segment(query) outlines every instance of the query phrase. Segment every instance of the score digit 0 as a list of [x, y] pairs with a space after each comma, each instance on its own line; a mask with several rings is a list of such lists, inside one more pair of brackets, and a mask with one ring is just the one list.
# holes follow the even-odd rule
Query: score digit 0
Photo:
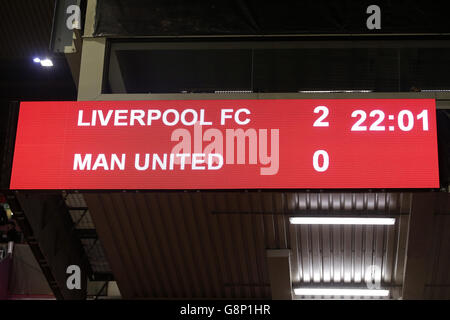
[[[315, 152], [313, 156], [313, 165], [314, 169], [318, 172], [323, 172], [327, 170], [329, 166], [329, 157], [328, 153], [324, 150], [319, 150]], [[322, 157], [323, 160], [322, 165], [319, 164], [319, 157]]]

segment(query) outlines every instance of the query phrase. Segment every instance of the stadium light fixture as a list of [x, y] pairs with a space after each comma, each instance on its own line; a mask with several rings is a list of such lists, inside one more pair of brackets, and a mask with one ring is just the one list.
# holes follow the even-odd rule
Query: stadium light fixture
[[381, 289], [363, 289], [341, 288], [295, 288], [294, 291], [295, 295], [304, 296], [354, 296], [377, 297], [389, 297], [389, 290]]
[[321, 225], [395, 225], [395, 218], [384, 218], [362, 217], [290, 217], [289, 220], [291, 224]]
[[42, 67], [52, 67], [53, 65], [53, 64], [52, 60], [48, 58], [42, 59], [38, 58], [40, 57], [35, 57], [34, 59], [33, 57], [33, 62], [36, 63], [40, 63]]

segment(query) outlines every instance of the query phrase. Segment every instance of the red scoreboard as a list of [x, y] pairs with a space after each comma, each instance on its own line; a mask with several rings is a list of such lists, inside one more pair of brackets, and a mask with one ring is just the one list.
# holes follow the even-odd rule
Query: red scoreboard
[[431, 99], [264, 99], [258, 100], [175, 100], [153, 101], [33, 102], [21, 102], [11, 181], [11, 189], [254, 189], [427, 188], [439, 188], [439, 177], [435, 109], [435, 101]]

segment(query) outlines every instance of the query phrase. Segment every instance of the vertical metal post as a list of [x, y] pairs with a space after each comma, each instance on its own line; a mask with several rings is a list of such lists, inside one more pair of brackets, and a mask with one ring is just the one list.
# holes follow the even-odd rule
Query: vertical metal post
[[106, 38], [85, 38], [83, 41], [80, 75], [78, 90], [78, 101], [96, 100], [102, 94], [102, 86], [104, 67], [104, 63], [106, 42]]
[[85, 23], [83, 40], [81, 61], [78, 91], [78, 101], [95, 100], [102, 94], [102, 85], [103, 79], [106, 42], [106, 38], [97, 37], [93, 37], [95, 25], [95, 19], [97, 0], [89, 0], [87, 6]]
[[291, 276], [290, 253], [290, 249], [280, 249], [278, 250], [267, 250], [267, 259], [269, 274], [271, 288], [272, 298], [274, 300], [292, 300], [292, 285]]
[[412, 197], [409, 226], [406, 258], [406, 262], [403, 285], [403, 299], [424, 299], [425, 288], [428, 277], [428, 267], [430, 264], [430, 255], [432, 247], [433, 233], [433, 226], [435, 206], [437, 198], [436, 193], [414, 193]]

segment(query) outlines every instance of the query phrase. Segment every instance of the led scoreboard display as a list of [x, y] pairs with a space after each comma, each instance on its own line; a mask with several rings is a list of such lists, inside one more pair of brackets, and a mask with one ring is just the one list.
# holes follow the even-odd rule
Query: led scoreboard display
[[20, 108], [11, 181], [11, 189], [211, 189], [293, 189], [390, 188], [439, 188], [439, 179], [435, 107], [435, 101], [431, 99], [272, 99], [246, 100], [192, 100], [81, 102], [22, 102]]

